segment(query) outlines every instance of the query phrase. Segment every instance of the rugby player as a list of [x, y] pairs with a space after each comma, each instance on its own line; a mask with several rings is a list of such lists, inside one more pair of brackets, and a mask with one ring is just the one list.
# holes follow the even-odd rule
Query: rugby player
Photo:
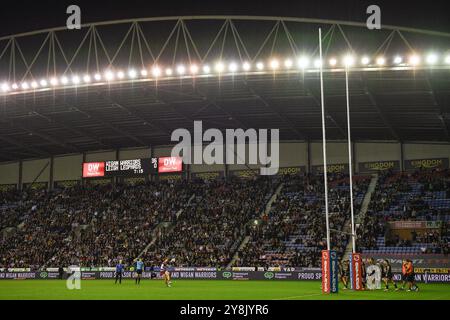
[[396, 282], [393, 279], [392, 267], [391, 267], [390, 263], [386, 258], [380, 265], [382, 272], [382, 278], [385, 285], [385, 287], [384, 291], [388, 291], [389, 289], [389, 283], [391, 283], [394, 285], [395, 289], [395, 291], [398, 291], [399, 289], [397, 286]]

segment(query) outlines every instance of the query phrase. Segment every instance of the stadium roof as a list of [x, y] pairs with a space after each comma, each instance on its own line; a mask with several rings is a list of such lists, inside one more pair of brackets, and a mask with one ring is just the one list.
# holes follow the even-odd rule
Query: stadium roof
[[[359, 25], [334, 21], [297, 19], [300, 25], [306, 23], [312, 36], [306, 39], [311, 43], [309, 51], [303, 49], [296, 38], [300, 32], [289, 18], [257, 17], [256, 21], [248, 17], [215, 17], [199, 21], [217, 27], [202, 48], [195, 38], [208, 38], [204, 33], [193, 34], [202, 27], [187, 24], [196, 17], [156, 20], [113, 22], [113, 27], [124, 25], [123, 37], [115, 39], [118, 46], [112, 52], [98, 34], [98, 27], [109, 27], [108, 23], [86, 26], [86, 31], [78, 35], [81, 41], [79, 46], [72, 46], [70, 55], [62, 47], [63, 30], [56, 29], [17, 36], [27, 40], [20, 43], [14, 36], [0, 39], [4, 69], [11, 75], [3, 82], [0, 97], [0, 161], [6, 161], [99, 150], [169, 144], [172, 131], [179, 128], [193, 128], [193, 120], [203, 120], [204, 128], [279, 128], [282, 140], [321, 140], [320, 88], [318, 67], [297, 68], [298, 57], [304, 54], [312, 60], [317, 58], [317, 49], [313, 44], [317, 26], [324, 28], [326, 48], [324, 65], [327, 138], [331, 140], [346, 139], [345, 70], [341, 62], [343, 54], [351, 53], [357, 61], [350, 69], [350, 94], [352, 138], [357, 141], [378, 140], [450, 142], [450, 64], [446, 55], [450, 38], [448, 34], [419, 30], [388, 28], [387, 33], [366, 46]], [[412, 34], [412, 39], [425, 38], [425, 44], [435, 37], [441, 38], [438, 65], [408, 63], [412, 53], [418, 52], [404, 36], [405, 31]], [[145, 38], [144, 22], [168, 24], [168, 36], [161, 38], [160, 54], [153, 53]], [[146, 46], [153, 61], [141, 65], [150, 74], [129, 79], [128, 67], [132, 61], [144, 61], [143, 51], [136, 50]], [[250, 44], [238, 27], [239, 22], [246, 23], [246, 31], [252, 23], [261, 23], [261, 29], [268, 32], [262, 36], [247, 34]], [[92, 53], [95, 42], [103, 46], [107, 64], [98, 62], [102, 57], [98, 52]], [[360, 63], [361, 55], [368, 52], [371, 62]], [[393, 52], [403, 53], [403, 61], [395, 61]], [[223, 72], [217, 72], [217, 61], [224, 61]], [[57, 75], [58, 85], [51, 86], [52, 75]], [[394, 45], [394, 36], [402, 40], [403, 51], [400, 44]], [[19, 61], [16, 57], [20, 53], [23, 66], [21, 75]], [[250, 70], [243, 70], [243, 61], [248, 61]], [[13, 78], [11, 74], [11, 61], [15, 61]], [[29, 38], [40, 37], [33, 46]], [[88, 66], [97, 59], [97, 69]], [[111, 80], [103, 70], [112, 70]], [[228, 37], [236, 41], [232, 50]], [[207, 73], [203, 68], [208, 62], [211, 68]], [[165, 74], [168, 65], [174, 74]], [[155, 66], [161, 66], [161, 70], [155, 73]], [[382, 55], [387, 61], [377, 61]], [[187, 70], [179, 70], [181, 63]], [[98, 72], [98, 83], [93, 79]], [[338, 59], [329, 65], [332, 57]], [[186, 56], [178, 57], [182, 50]], [[175, 44], [169, 51], [171, 41]]]

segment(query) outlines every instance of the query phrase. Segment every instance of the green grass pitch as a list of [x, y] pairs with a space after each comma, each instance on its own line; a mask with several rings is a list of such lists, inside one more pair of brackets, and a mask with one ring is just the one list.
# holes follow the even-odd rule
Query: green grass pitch
[[65, 281], [57, 280], [1, 280], [0, 285], [0, 300], [50, 299], [79, 300], [87, 299], [91, 300], [108, 299], [120, 300], [125, 299], [183, 300], [207, 300], [211, 299], [226, 300], [242, 299], [257, 300], [327, 300], [331, 299], [352, 300], [450, 300], [450, 284], [420, 284], [420, 292], [391, 291], [387, 292], [377, 291], [354, 292], [349, 290], [340, 290], [339, 294], [325, 295], [321, 293], [320, 282], [314, 281], [262, 281], [198, 280], [174, 280], [172, 288], [167, 288], [161, 280], [143, 280], [140, 285], [135, 285], [134, 280], [124, 280], [120, 286], [109, 280], [82, 280], [80, 290], [67, 290]]

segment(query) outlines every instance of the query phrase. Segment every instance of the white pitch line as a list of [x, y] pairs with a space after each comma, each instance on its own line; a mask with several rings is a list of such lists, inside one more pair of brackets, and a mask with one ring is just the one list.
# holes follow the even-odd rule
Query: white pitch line
[[301, 295], [297, 296], [293, 296], [281, 298], [273, 299], [274, 300], [286, 300], [298, 298], [307, 297], [322, 295], [322, 293], [315, 293], [317, 294]]

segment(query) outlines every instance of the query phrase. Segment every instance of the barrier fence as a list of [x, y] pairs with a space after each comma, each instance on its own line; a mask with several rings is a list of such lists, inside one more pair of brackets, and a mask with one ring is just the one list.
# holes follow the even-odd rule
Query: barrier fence
[[[175, 279], [200, 280], [259, 280], [274, 281], [279, 280], [302, 281], [315, 280], [319, 281], [322, 277], [321, 270], [294, 271], [290, 272], [264, 271], [202, 271], [193, 269], [184, 271], [176, 270], [171, 272], [172, 278]], [[59, 272], [39, 271], [37, 272], [0, 272], [0, 280], [40, 280], [59, 279], [60, 275]], [[416, 282], [439, 283], [450, 283], [450, 273], [446, 273], [427, 272], [425, 269], [425, 273], [416, 274]], [[116, 276], [114, 271], [81, 271], [81, 280], [91, 280], [112, 279]], [[159, 272], [146, 271], [141, 275], [145, 279], [161, 279]], [[125, 271], [123, 275], [123, 279], [130, 279], [135, 276], [135, 272], [131, 271]], [[394, 281], [401, 281], [401, 273], [394, 273]], [[67, 278], [70, 274], [65, 272], [62, 278]]]

